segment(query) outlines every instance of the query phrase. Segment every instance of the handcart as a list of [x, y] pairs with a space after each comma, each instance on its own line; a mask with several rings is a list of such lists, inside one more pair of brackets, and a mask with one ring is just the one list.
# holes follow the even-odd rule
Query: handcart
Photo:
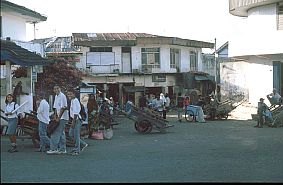
[[[265, 123], [269, 126], [274, 127], [278, 127], [283, 126], [283, 105], [279, 105], [277, 106], [271, 105], [268, 109], [271, 113], [272, 118], [270, 118], [266, 117], [266, 121]], [[259, 115], [257, 114], [251, 114], [252, 118], [252, 120], [257, 121], [258, 123], [259, 119]]]
[[[36, 115], [33, 111], [30, 113], [25, 112], [25, 115], [20, 122], [19, 127], [19, 129], [24, 132], [23, 133], [28, 135], [31, 136], [32, 141], [35, 148], [39, 148], [40, 139], [38, 129], [39, 124], [39, 120], [38, 120]], [[74, 146], [74, 142], [72, 138], [70, 138], [68, 132], [69, 134], [70, 125], [72, 124], [66, 124], [65, 128], [66, 140], [66, 145], [69, 146]], [[86, 126], [82, 126], [81, 129], [81, 137], [86, 137], [84, 136], [88, 135], [88, 130]], [[50, 137], [50, 133], [46, 134]], [[25, 138], [24, 136], [23, 138]]]
[[136, 131], [139, 133], [145, 134], [149, 133], [154, 129], [162, 133], [166, 132], [166, 128], [172, 127], [175, 125], [170, 125], [168, 121], [162, 117], [159, 113], [153, 110], [146, 108], [143, 109], [145, 110], [142, 110], [137, 107], [132, 105], [130, 114], [126, 113], [125, 111], [121, 111], [122, 113], [126, 115], [126, 117], [134, 121], [135, 122], [134, 126]]
[[201, 106], [191, 105], [190, 105], [186, 107], [185, 113], [185, 117], [186, 121], [191, 122], [196, 121], [196, 119], [201, 108]]
[[[36, 115], [31, 112], [31, 113], [24, 112], [24, 118], [22, 118], [19, 122], [18, 126], [19, 130], [31, 137], [32, 141], [33, 144], [35, 148], [39, 148], [40, 139], [39, 136], [38, 129], [39, 121], [36, 116]], [[24, 138], [23, 136], [19, 136], [19, 138]]]

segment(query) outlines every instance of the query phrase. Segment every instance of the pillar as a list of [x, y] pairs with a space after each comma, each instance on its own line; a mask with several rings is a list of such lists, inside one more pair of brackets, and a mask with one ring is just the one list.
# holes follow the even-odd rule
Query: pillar
[[11, 63], [10, 61], [6, 61], [6, 94], [13, 93], [12, 90], [12, 76], [11, 72], [12, 74], [11, 67]]

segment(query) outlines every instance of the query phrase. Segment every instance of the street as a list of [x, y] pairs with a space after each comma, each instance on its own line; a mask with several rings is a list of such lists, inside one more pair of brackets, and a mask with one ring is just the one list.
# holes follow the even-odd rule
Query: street
[[[113, 140], [98, 140], [84, 139], [90, 145], [79, 156], [63, 155], [51, 155], [35, 152], [30, 139], [18, 140], [18, 153], [8, 153], [9, 141], [7, 136], [1, 136], [1, 182], [123, 182], [243, 182], [283, 182], [283, 127], [277, 128], [254, 128], [255, 122], [251, 121], [224, 120], [210, 121], [202, 123], [177, 122], [176, 115], [168, 114], [168, 119], [175, 127], [168, 128], [166, 133], [150, 132], [152, 133], [144, 135], [137, 133], [134, 129], [134, 122], [122, 117], [118, 118], [119, 125], [115, 126]], [[72, 149], [68, 147], [69, 152]]]

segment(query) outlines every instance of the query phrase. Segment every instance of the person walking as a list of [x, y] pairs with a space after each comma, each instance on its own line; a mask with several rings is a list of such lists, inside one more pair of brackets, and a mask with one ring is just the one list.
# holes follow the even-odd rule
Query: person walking
[[21, 119], [22, 118], [22, 114], [18, 111], [20, 110], [15, 110], [20, 106], [14, 101], [14, 97], [12, 94], [8, 94], [6, 97], [5, 101], [6, 105], [5, 110], [4, 112], [7, 118], [8, 122], [8, 128], [6, 133], [9, 137], [11, 144], [11, 149], [10, 149], [7, 151], [11, 153], [15, 152], [18, 152], [17, 148], [16, 139], [16, 131], [18, 123], [18, 115]]
[[53, 106], [54, 110], [54, 118], [59, 125], [51, 135], [50, 140], [50, 150], [47, 151], [47, 154], [65, 154], [67, 153], [66, 148], [66, 143], [65, 126], [68, 122], [69, 118], [67, 99], [65, 95], [61, 92], [61, 88], [58, 86], [54, 86], [55, 99], [54, 102]]
[[180, 122], [182, 122], [182, 114], [184, 107], [184, 97], [182, 97], [180, 91], [178, 94], [177, 100], [176, 104], [177, 102], [176, 108], [177, 106], [178, 120]]
[[45, 152], [47, 147], [50, 147], [50, 140], [48, 136], [47, 135], [47, 125], [48, 125], [50, 120], [49, 115], [49, 111], [50, 107], [48, 103], [45, 99], [43, 94], [39, 94], [37, 97], [38, 102], [39, 100], [39, 105], [37, 111], [37, 117], [39, 121], [39, 125], [38, 128], [40, 140], [40, 148], [37, 150], [40, 152]]
[[[69, 132], [69, 136], [74, 139], [75, 143], [75, 145], [73, 149], [70, 153], [72, 155], [78, 155], [89, 145], [84, 141], [80, 138], [80, 137], [82, 122], [80, 113], [81, 109], [81, 106], [79, 101], [76, 97], [75, 94], [75, 90], [71, 89], [69, 89], [67, 95], [68, 97], [71, 102], [70, 107], [70, 112], [71, 126]], [[81, 147], [82, 145], [82, 149]]]

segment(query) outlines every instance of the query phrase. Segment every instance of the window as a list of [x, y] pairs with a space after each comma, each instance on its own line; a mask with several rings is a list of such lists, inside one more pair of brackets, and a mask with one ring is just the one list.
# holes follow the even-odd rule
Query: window
[[179, 62], [180, 58], [179, 49], [176, 49], [170, 48], [170, 68], [177, 68], [177, 66]]
[[142, 55], [142, 67], [143, 69], [148, 68], [160, 68], [160, 48], [143, 48], [141, 49]]
[[281, 4], [278, 4], [277, 13], [277, 29], [279, 30], [283, 30], [283, 3], [279, 3]]
[[112, 52], [112, 47], [90, 47], [90, 52]]
[[193, 71], [197, 71], [198, 69], [198, 63], [197, 56], [197, 52], [193, 51], [191, 51], [190, 54], [190, 70]]

